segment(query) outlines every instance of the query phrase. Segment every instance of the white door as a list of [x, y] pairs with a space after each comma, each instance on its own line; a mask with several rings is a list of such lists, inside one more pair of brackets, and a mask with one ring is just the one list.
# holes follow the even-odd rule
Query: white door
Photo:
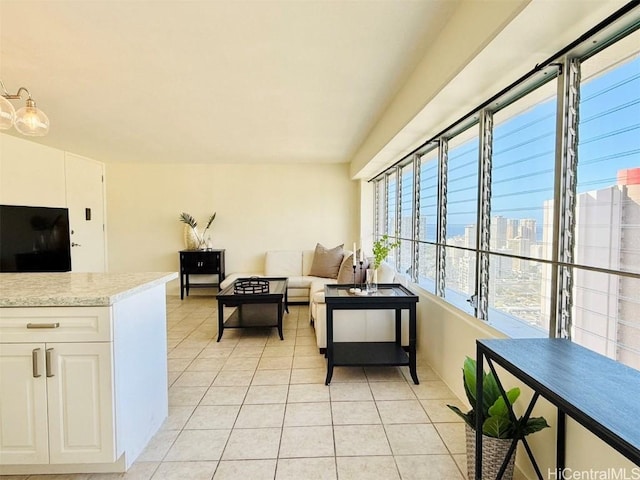
[[49, 417], [50, 464], [68, 463], [103, 463], [115, 461], [115, 445], [114, 410], [111, 359], [111, 343], [52, 343], [46, 345], [48, 358], [47, 380]]
[[66, 187], [66, 199], [70, 220], [72, 271], [77, 272], [104, 272], [106, 261], [104, 182], [104, 165], [98, 162], [66, 152], [65, 157]]
[[47, 399], [44, 354], [45, 344], [0, 344], [0, 464], [45, 464], [49, 463], [47, 416]]

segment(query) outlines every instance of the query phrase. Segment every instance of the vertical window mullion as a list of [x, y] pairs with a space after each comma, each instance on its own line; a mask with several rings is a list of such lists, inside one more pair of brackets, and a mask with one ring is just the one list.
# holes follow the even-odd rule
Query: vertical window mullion
[[417, 155], [414, 155], [413, 162], [413, 196], [412, 201], [413, 205], [412, 216], [413, 220], [412, 225], [412, 231], [411, 235], [412, 243], [411, 274], [411, 281], [418, 283], [419, 244], [418, 242], [420, 218], [420, 179], [421, 157]]
[[384, 187], [385, 205], [384, 228], [384, 232], [381, 234], [388, 234], [389, 208], [389, 176], [387, 173], [384, 177], [384, 183], [385, 181]]
[[552, 273], [552, 305], [549, 332], [549, 336], [554, 337], [570, 338], [571, 334], [572, 293], [573, 269], [568, 265], [559, 266], [556, 262], [572, 263], [574, 250], [577, 174], [578, 122], [580, 76], [579, 60], [565, 58], [558, 84], [558, 103], [556, 158], [556, 183], [554, 217], [554, 267]]
[[449, 140], [440, 137], [438, 148], [438, 207], [439, 213], [437, 221], [437, 250], [436, 273], [436, 294], [444, 299], [445, 293], [446, 253], [445, 246], [446, 238], [447, 186], [448, 141]]
[[[402, 178], [402, 170], [400, 166], [395, 166], [396, 176], [396, 206], [395, 226], [394, 224], [395, 230], [393, 234], [397, 242], [401, 236], [402, 218], [402, 189], [403, 185]], [[394, 258], [395, 262], [394, 269], [399, 272], [401, 269], [400, 264], [401, 256], [398, 250]]]
[[493, 113], [487, 110], [481, 112], [480, 121], [479, 175], [478, 208], [477, 251], [476, 264], [477, 268], [476, 277], [476, 293], [477, 297], [476, 310], [476, 316], [482, 320], [488, 320], [489, 282], [489, 260], [490, 238], [491, 198], [491, 184], [493, 117]]

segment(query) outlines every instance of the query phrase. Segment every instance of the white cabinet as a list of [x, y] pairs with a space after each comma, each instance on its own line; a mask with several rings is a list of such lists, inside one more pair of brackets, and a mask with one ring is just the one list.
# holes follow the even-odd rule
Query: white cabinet
[[[11, 309], [8, 314], [3, 312], [0, 328], [0, 378], [0, 464], [48, 464], [103, 463], [115, 461], [114, 395], [111, 341], [86, 342], [61, 342], [78, 336], [102, 340], [105, 335], [99, 325], [109, 321], [109, 308], [91, 308], [57, 309], [40, 309], [40, 314], [27, 314], [28, 309]], [[17, 341], [34, 340], [33, 343], [3, 343], [12, 340]], [[94, 328], [84, 328], [85, 334], [77, 334], [89, 323]]]
[[[110, 305], [98, 306], [25, 306], [0, 308], [0, 472], [5, 475], [124, 472], [130, 467], [162, 425], [168, 414], [165, 285], [161, 283], [123, 295]], [[91, 274], [83, 291], [88, 295], [80, 301], [95, 302], [103, 298], [99, 279]], [[59, 283], [64, 283], [64, 279], [78, 274], [60, 274]], [[106, 284], [113, 296], [113, 279]]]
[[47, 393], [50, 464], [78, 463], [98, 463], [115, 461], [115, 450], [112, 377], [111, 360], [112, 356], [110, 343], [47, 344], [45, 354], [48, 358], [46, 370]]
[[47, 393], [44, 372], [44, 344], [0, 344], [0, 464], [48, 463]]

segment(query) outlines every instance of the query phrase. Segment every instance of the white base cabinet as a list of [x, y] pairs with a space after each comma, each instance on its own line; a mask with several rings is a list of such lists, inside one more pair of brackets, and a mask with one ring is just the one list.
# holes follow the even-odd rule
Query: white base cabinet
[[46, 383], [44, 379], [44, 344], [0, 344], [0, 464], [22, 463], [37, 464], [48, 463], [48, 432]]
[[0, 474], [63, 473], [124, 471], [130, 466], [162, 424], [168, 413], [167, 383], [165, 290], [163, 284], [110, 306], [100, 307], [66, 307], [0, 308]]
[[0, 462], [4, 464], [34, 464], [90, 462], [94, 463], [115, 462], [113, 404], [112, 392], [111, 343], [43, 343], [39, 344], [3, 344], [0, 348], [0, 408], [2, 419], [0, 442]]

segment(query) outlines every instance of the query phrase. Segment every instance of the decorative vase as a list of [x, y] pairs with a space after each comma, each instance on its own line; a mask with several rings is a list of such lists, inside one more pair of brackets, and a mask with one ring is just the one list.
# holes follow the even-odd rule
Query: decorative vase
[[378, 292], [377, 291], [378, 282], [377, 277], [377, 269], [369, 268], [366, 271], [366, 275], [365, 279], [367, 292], [372, 293]]
[[183, 238], [186, 250], [195, 250], [199, 248], [199, 244], [200, 242], [198, 236], [193, 228], [185, 224], [183, 230]]
[[[499, 471], [511, 445], [513, 439], [500, 439], [483, 435], [482, 446], [482, 479], [495, 479]], [[465, 423], [466, 447], [467, 473], [469, 479], [475, 479], [475, 468], [476, 432]], [[512, 480], [514, 472], [515, 448], [513, 452], [502, 477], [503, 480]]]

